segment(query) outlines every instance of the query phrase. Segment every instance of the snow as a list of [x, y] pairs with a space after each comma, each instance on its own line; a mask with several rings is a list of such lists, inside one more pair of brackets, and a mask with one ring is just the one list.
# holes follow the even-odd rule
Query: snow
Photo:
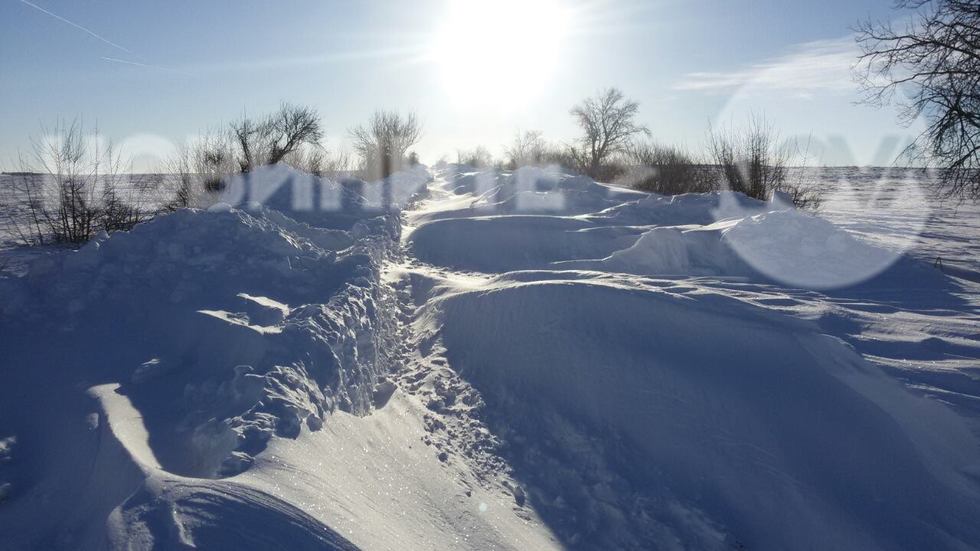
[[[0, 278], [0, 538], [5, 548], [547, 549], [551, 548], [846, 549], [976, 548], [980, 543], [980, 396], [979, 271], [963, 256], [978, 247], [972, 229], [940, 224], [950, 213], [937, 206], [924, 218], [907, 213], [883, 219], [842, 200], [817, 215], [727, 192], [666, 197], [625, 190], [543, 167], [504, 172], [449, 165], [431, 172], [420, 166], [382, 182], [319, 179], [276, 164], [230, 181], [219, 198], [89, 242], [79, 250], [29, 254], [21, 268]], [[937, 253], [949, 270], [933, 266]]]
[[[556, 273], [551, 280], [499, 285], [452, 295], [432, 307], [441, 310], [441, 334], [449, 362], [482, 392], [497, 423], [518, 431], [540, 430], [528, 421], [552, 411], [632, 443], [632, 467], [619, 483], [634, 490], [602, 499], [608, 489], [576, 478], [553, 477], [536, 469], [537, 456], [557, 453], [530, 442], [515, 461], [540, 486], [531, 490], [542, 503], [580, 499], [579, 508], [591, 502], [613, 501], [614, 511], [597, 511], [590, 524], [612, 523], [623, 547], [645, 544], [643, 530], [663, 530], [700, 547], [719, 547], [703, 531], [702, 520], [711, 518], [714, 528], [763, 548], [786, 548], [801, 540], [820, 547], [926, 546], [935, 541], [976, 541], [977, 486], [961, 470], [980, 467], [976, 442], [965, 425], [942, 408], [909, 395], [838, 340], [820, 334], [813, 328], [702, 289], [677, 289], [628, 280], [569, 281]], [[668, 518], [677, 506], [695, 514], [698, 522], [643, 526], [618, 518], [619, 512], [639, 507], [651, 518]], [[582, 526], [568, 525], [571, 534], [597, 545], [609, 534], [583, 534]], [[631, 501], [634, 492], [664, 500], [644, 505]], [[586, 496], [568, 497], [568, 488], [585, 487]], [[768, 524], [773, 517], [781, 519], [778, 531]]]
[[886, 270], [899, 259], [899, 255], [867, 244], [819, 217], [791, 209], [782, 208], [753, 216], [701, 226], [689, 227], [658, 226], [645, 233], [630, 247], [616, 252], [598, 262], [581, 262], [568, 264], [580, 267], [607, 264], [609, 269], [628, 273], [658, 275], [700, 275], [760, 277], [797, 287], [820, 289], [847, 287], [870, 279]]

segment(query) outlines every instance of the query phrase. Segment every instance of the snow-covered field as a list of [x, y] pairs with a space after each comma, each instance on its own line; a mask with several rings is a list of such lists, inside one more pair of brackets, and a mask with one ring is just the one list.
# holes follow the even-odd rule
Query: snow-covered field
[[[972, 549], [980, 546], [980, 224], [976, 205], [941, 205], [905, 185], [871, 171], [836, 169], [820, 176], [835, 189], [819, 217], [728, 193], [659, 198], [533, 167], [502, 175], [449, 165], [395, 179], [392, 214], [376, 209], [375, 187], [358, 189], [366, 201], [341, 200], [350, 186], [311, 180], [283, 166], [261, 168], [211, 209], [180, 211], [90, 243], [79, 251], [33, 255], [26, 267], [0, 276], [0, 548], [546, 549], [551, 548], [765, 549]], [[265, 184], [292, 181], [292, 197], [267, 194]], [[324, 208], [296, 211], [297, 197]]]

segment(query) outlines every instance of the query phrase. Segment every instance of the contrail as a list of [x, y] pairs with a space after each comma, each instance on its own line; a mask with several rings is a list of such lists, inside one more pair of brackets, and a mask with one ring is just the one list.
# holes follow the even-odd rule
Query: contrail
[[113, 57], [103, 56], [99, 56], [102, 60], [110, 63], [114, 63], [160, 70], [174, 73], [186, 76], [191, 76], [190, 73], [183, 71], [159, 65], [145, 63]]
[[50, 11], [27, 0], [19, 0], [24, 4], [52, 17], [57, 19], [82, 31], [106, 44], [130, 54], [134, 53], [126, 48], [103, 37], [89, 29], [73, 22]]
[[106, 56], [101, 56], [101, 59], [108, 62], [124, 64], [150, 68], [157, 68], [159, 67], [149, 65], [144, 63]]

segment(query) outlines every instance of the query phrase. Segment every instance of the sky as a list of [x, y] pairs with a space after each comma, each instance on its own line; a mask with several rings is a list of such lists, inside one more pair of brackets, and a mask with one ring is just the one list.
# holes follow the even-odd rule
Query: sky
[[577, 134], [568, 110], [582, 99], [612, 85], [640, 103], [640, 121], [649, 127], [654, 140], [699, 150], [709, 127], [740, 126], [752, 116], [764, 116], [784, 137], [806, 139], [813, 164], [887, 164], [894, 156], [894, 146], [915, 131], [898, 125], [894, 108], [877, 109], [861, 103], [851, 72], [857, 53], [851, 29], [861, 18], [888, 20], [897, 17], [887, 0], [829, 0], [822, 2], [723, 0], [340, 0], [329, 1], [173, 0], [165, 2], [118, 0], [0, 0], [0, 168], [17, 169], [17, 156], [30, 150], [30, 139], [62, 120], [80, 119], [88, 132], [96, 129], [135, 160], [134, 170], [153, 170], [176, 144], [200, 133], [223, 128], [244, 113], [262, 115], [286, 101], [315, 107], [323, 117], [328, 150], [346, 150], [348, 131], [379, 108], [417, 112], [426, 130], [416, 149], [424, 162], [455, 158], [456, 152], [482, 145], [499, 154], [520, 130], [538, 130], [553, 142], [571, 142]]

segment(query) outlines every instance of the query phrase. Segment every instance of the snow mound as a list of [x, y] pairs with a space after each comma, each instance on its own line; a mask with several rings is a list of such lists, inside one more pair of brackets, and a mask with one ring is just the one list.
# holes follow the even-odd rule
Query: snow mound
[[[34, 376], [45, 380], [85, 380], [87, 385], [116, 381], [144, 416], [157, 457], [169, 472], [208, 477], [231, 475], [246, 469], [272, 436], [296, 437], [304, 427], [315, 431], [335, 408], [364, 415], [372, 409], [374, 387], [389, 367], [387, 339], [393, 322], [378, 313], [389, 298], [378, 283], [381, 263], [398, 240], [397, 218], [387, 216], [358, 220], [348, 232], [309, 226], [262, 208], [249, 212], [237, 210], [207, 211], [182, 210], [91, 243], [77, 252], [45, 258], [32, 269], [29, 277], [8, 282], [13, 289], [2, 290], [3, 331], [12, 341], [4, 366], [13, 366], [18, 358], [40, 365]], [[44, 351], [31, 350], [34, 337], [52, 332], [60, 334]]]
[[497, 272], [546, 266], [552, 262], [572, 258], [593, 258], [607, 254], [629, 242], [616, 239], [617, 231], [598, 228], [588, 221], [567, 217], [514, 215], [437, 220], [419, 227], [409, 238], [409, 248], [419, 259], [433, 264], [487, 272]]
[[820, 217], [783, 206], [749, 199], [740, 194], [725, 193], [669, 197], [652, 196], [628, 204], [633, 213], [645, 212], [648, 219], [672, 224], [648, 226], [620, 225], [621, 211], [605, 211], [586, 216], [531, 215], [449, 216], [424, 221], [408, 238], [409, 249], [423, 261], [442, 266], [493, 273], [544, 268], [583, 269], [663, 276], [711, 276], [759, 279], [807, 289], [832, 289], [852, 286], [878, 276], [898, 261], [901, 255], [865, 243]]
[[716, 192], [667, 196], [656, 194], [645, 194], [636, 200], [624, 202], [591, 216], [598, 224], [675, 226], [686, 225], [708, 225], [718, 221], [742, 218], [771, 210], [771, 205], [736, 192], [720, 191]]
[[795, 287], [814, 289], [832, 289], [851, 286], [872, 279], [889, 268], [899, 259], [900, 255], [863, 242], [819, 217], [791, 209], [773, 211], [698, 227], [656, 227], [646, 232], [628, 248], [617, 251], [600, 261], [568, 262], [565, 267], [600, 269], [646, 275], [697, 275], [730, 276], [762, 278]]
[[741, 259], [755, 270], [776, 281], [799, 287], [819, 289], [846, 287], [872, 278], [886, 269], [899, 258], [896, 254], [860, 241], [826, 220], [794, 210], [781, 210], [742, 219], [724, 232], [723, 242]]
[[507, 443], [507, 453], [534, 506], [567, 545], [646, 548], [672, 541], [707, 549], [795, 548], [801, 542], [820, 548], [883, 548], [966, 547], [980, 538], [978, 484], [963, 473], [976, 468], [977, 441], [960, 420], [938, 404], [912, 396], [840, 341], [818, 333], [814, 326], [766, 312], [755, 306], [689, 286], [676, 290], [630, 280], [551, 272], [530, 274], [525, 284], [499, 278], [488, 287], [451, 294], [433, 302], [425, 323], [438, 329], [451, 366], [480, 390], [487, 403], [489, 424]]
[[112, 513], [108, 525], [108, 548], [213, 549], [278, 549], [354, 551], [358, 548], [344, 538], [303, 511], [268, 494], [234, 483], [210, 484], [204, 481], [167, 479], [145, 484]]

